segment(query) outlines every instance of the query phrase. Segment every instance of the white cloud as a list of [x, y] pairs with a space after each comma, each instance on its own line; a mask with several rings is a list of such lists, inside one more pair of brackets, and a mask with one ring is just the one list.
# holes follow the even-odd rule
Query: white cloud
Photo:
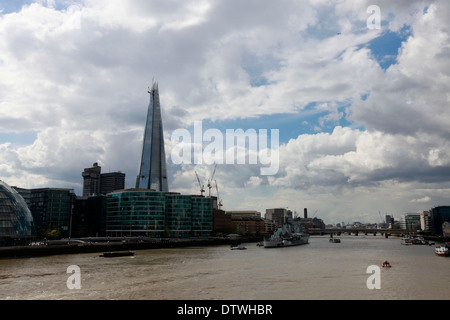
[[[335, 128], [329, 132], [294, 136], [280, 148], [280, 172], [273, 177], [260, 177], [258, 165], [224, 165], [218, 168], [217, 177], [225, 203], [241, 206], [288, 206], [317, 206], [328, 202], [339, 203], [326, 206], [330, 215], [337, 218], [340, 210], [348, 212], [354, 208], [367, 208], [394, 194], [396, 200], [385, 200], [387, 208], [399, 208], [401, 203], [430, 205], [431, 201], [418, 201], [426, 195], [435, 201], [443, 199], [450, 174], [449, 129], [449, 26], [450, 5], [444, 1], [378, 1], [382, 16], [382, 29], [368, 31], [366, 27], [368, 0], [338, 2], [334, 5], [328, 1], [214, 1], [102, 1], [85, 0], [79, 2], [67, 1], [63, 10], [61, 1], [39, 1], [11, 14], [0, 13], [0, 133], [36, 132], [36, 140], [30, 145], [18, 145], [10, 141], [0, 141], [0, 174], [8, 183], [31, 187], [43, 185], [81, 187], [81, 170], [97, 161], [106, 169], [126, 171], [128, 184], [132, 186], [136, 174], [148, 99], [146, 89], [154, 76], [159, 83], [165, 129], [169, 131], [203, 120], [215, 121], [256, 117], [281, 113], [300, 113], [308, 106], [321, 115], [318, 124], [300, 118], [298, 123], [309, 123], [319, 131], [328, 125]], [[411, 28], [411, 36], [402, 44], [396, 63], [384, 71], [375, 60], [367, 44], [387, 30], [400, 31], [405, 24]], [[178, 192], [197, 193], [196, 170], [207, 180], [211, 167], [168, 165], [173, 179], [169, 182]], [[353, 122], [354, 127], [336, 126], [343, 119]], [[359, 197], [357, 203], [346, 203], [343, 198]], [[170, 155], [170, 142], [165, 152]]]
[[427, 203], [431, 201], [431, 198], [429, 196], [425, 196], [425, 197], [417, 199], [414, 199], [410, 201], [412, 202], [423, 203]]
[[[432, 136], [421, 138], [412, 136], [394, 135], [386, 133], [354, 130], [350, 128], [336, 127], [332, 133], [324, 133], [312, 135], [301, 135], [296, 139], [290, 140], [280, 151], [282, 173], [273, 180], [272, 185], [304, 189], [316, 185], [340, 185], [344, 186], [361, 185], [368, 185], [391, 179], [402, 181], [421, 181], [426, 182], [438, 179], [437, 175], [441, 169], [444, 181], [450, 164], [447, 151], [448, 145], [447, 141]], [[438, 153], [440, 162], [436, 162]]]
[[447, 138], [450, 132], [448, 125], [449, 118], [447, 93], [450, 89], [450, 52], [448, 48], [450, 41], [450, 30], [445, 22], [450, 12], [450, 6], [445, 2], [439, 2], [439, 6], [431, 4], [426, 12], [419, 12], [411, 26], [413, 34], [403, 44], [398, 57], [398, 64], [392, 66], [387, 70], [383, 81], [377, 82], [366, 101], [356, 101], [351, 108], [352, 119], [365, 123], [368, 129], [379, 130], [386, 132], [410, 135], [418, 135], [426, 133], [434, 133]]

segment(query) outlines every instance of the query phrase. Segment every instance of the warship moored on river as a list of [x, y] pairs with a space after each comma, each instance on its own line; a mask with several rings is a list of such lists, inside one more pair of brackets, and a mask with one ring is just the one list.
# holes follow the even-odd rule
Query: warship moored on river
[[272, 248], [293, 246], [307, 244], [309, 240], [309, 235], [304, 228], [299, 225], [285, 224], [277, 230], [270, 238], [264, 240], [264, 248]]

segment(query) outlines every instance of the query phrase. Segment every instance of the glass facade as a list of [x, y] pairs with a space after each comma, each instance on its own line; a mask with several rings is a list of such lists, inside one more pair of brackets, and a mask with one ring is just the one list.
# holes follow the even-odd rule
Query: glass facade
[[72, 221], [71, 236], [75, 238], [80, 237], [88, 237], [105, 236], [106, 224], [106, 195], [96, 195], [85, 198], [86, 197], [78, 197], [75, 199], [73, 211]]
[[152, 87], [148, 92], [150, 95], [150, 102], [148, 108], [147, 119], [145, 128], [139, 173], [136, 182], [136, 188], [143, 189], [152, 189], [158, 191], [168, 192], [168, 184], [166, 168], [166, 160], [164, 144], [163, 129], [160, 106], [158, 84], [154, 83]]
[[179, 238], [183, 238], [191, 236], [192, 224], [192, 218], [191, 197], [186, 195], [182, 195], [177, 193], [166, 193], [166, 205], [167, 225], [170, 237]]
[[192, 196], [192, 236], [208, 236], [212, 233], [213, 229], [213, 221], [212, 217], [213, 205], [213, 199], [200, 196]]
[[147, 190], [130, 190], [111, 193], [107, 195], [107, 208], [106, 227], [107, 235], [112, 236], [134, 236], [163, 237], [166, 228], [165, 205], [165, 197], [164, 193]]
[[70, 217], [72, 210], [72, 206], [75, 199], [75, 195], [72, 189], [56, 188], [43, 188], [39, 189], [31, 189], [30, 202], [30, 209], [34, 218], [38, 237], [55, 238], [67, 237], [69, 235], [70, 221]]
[[137, 189], [130, 189], [107, 194], [107, 203], [106, 232], [108, 236], [128, 236], [165, 237], [180, 238], [206, 236], [211, 235], [213, 222], [212, 207], [213, 203], [211, 198], [182, 195], [178, 193], [160, 192], [151, 190]]
[[35, 234], [33, 217], [24, 199], [18, 192], [2, 181], [0, 181], [0, 244], [6, 245], [15, 243], [26, 238], [34, 237]]
[[438, 235], [442, 235], [443, 233], [442, 224], [445, 222], [450, 222], [450, 206], [439, 206], [431, 209], [431, 219], [433, 231]]

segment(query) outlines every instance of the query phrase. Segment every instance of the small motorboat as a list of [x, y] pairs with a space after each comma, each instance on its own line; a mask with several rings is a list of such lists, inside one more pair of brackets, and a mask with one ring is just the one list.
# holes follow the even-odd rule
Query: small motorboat
[[391, 264], [387, 261], [385, 261], [382, 263], [382, 267], [385, 268], [390, 268], [391, 266]]
[[450, 255], [448, 245], [446, 244], [442, 244], [444, 245], [437, 246], [435, 249], [435, 251], [436, 255], [445, 257]]
[[329, 242], [334, 243], [341, 243], [341, 240], [337, 238], [331, 238], [330, 237]]
[[244, 246], [240, 244], [240, 245], [233, 247], [231, 247], [231, 250], [244, 250], [248, 249]]
[[413, 244], [411, 239], [408, 237], [403, 237], [400, 242], [403, 245], [411, 245]]
[[99, 257], [115, 257], [130, 256], [134, 256], [134, 252], [130, 251], [111, 251], [113, 252], [109, 251], [111, 252], [105, 252]]
[[257, 245], [259, 247], [263, 247], [264, 245], [264, 243], [262, 242], [258, 242]]

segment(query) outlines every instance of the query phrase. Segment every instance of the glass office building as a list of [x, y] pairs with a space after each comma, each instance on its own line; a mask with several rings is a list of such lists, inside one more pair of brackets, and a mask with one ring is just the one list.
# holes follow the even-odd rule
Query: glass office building
[[178, 193], [166, 193], [165, 195], [167, 222], [167, 228], [170, 237], [179, 238], [185, 238], [191, 236], [192, 226], [192, 205], [191, 196], [186, 195], [182, 195]]
[[212, 233], [213, 229], [212, 211], [213, 205], [213, 199], [209, 197], [197, 196], [191, 196], [192, 204], [192, 236], [197, 236], [201, 237], [210, 235]]
[[110, 236], [132, 236], [161, 237], [164, 235], [166, 223], [165, 210], [165, 197], [164, 193], [141, 189], [130, 189], [121, 191], [114, 192], [107, 195], [106, 233]]
[[213, 218], [213, 202], [211, 198], [197, 196], [183, 195], [178, 193], [162, 192], [146, 189], [128, 189], [111, 193], [107, 195], [106, 233], [109, 236], [126, 237], [134, 237], [138, 236], [159, 238], [163, 237], [180, 238], [209, 236], [212, 232]]
[[168, 192], [168, 184], [166, 168], [166, 160], [164, 144], [163, 127], [161, 115], [160, 102], [159, 97], [158, 84], [155, 82], [152, 87], [148, 92], [150, 95], [150, 102], [148, 108], [147, 118], [144, 135], [141, 159], [139, 167], [139, 171], [136, 182], [136, 188], [141, 189], [152, 189], [158, 191]]
[[14, 189], [2, 181], [0, 179], [0, 245], [9, 245], [26, 243], [29, 239], [35, 236], [35, 231], [33, 218], [31, 212], [22, 196]]
[[39, 188], [37, 189], [31, 189], [30, 200], [30, 210], [31, 210], [36, 228], [36, 232], [38, 237], [54, 238], [69, 237], [70, 219], [73, 205], [76, 197], [72, 189], [60, 188]]
[[431, 218], [432, 228], [434, 232], [438, 235], [443, 235], [443, 230], [442, 226], [444, 222], [450, 222], [450, 206], [439, 206], [435, 207], [430, 210], [431, 214]]

